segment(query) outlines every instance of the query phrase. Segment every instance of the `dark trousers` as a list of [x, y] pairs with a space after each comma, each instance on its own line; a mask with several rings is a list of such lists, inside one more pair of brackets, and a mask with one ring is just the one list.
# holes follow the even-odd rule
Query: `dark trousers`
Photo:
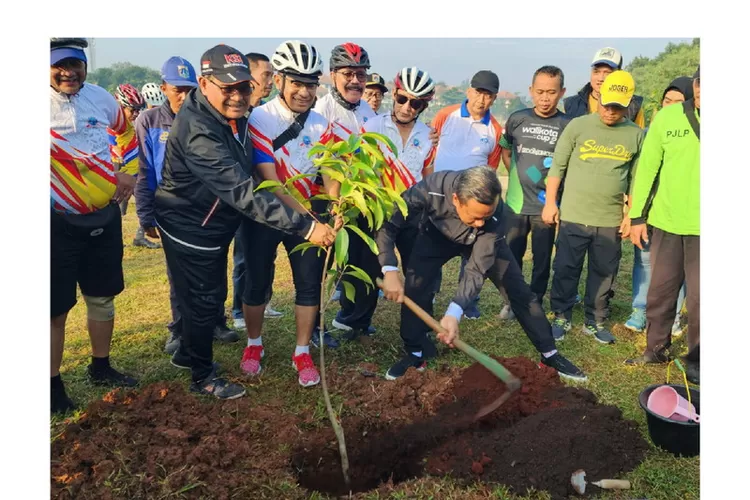
[[[340, 299], [341, 309], [337, 316], [338, 321], [354, 329], [365, 330], [370, 326], [377, 304], [379, 292], [378, 287], [371, 287], [368, 293], [366, 283], [355, 277], [345, 274], [341, 281], [348, 282], [355, 287], [355, 302], [350, 301], [343, 292]], [[349, 232], [349, 242], [348, 263], [360, 268], [372, 278], [381, 277], [381, 268], [377, 257], [360, 237], [353, 232]], [[358, 227], [364, 232], [372, 237], [372, 232], [367, 225], [366, 220], [360, 217], [357, 221]]]
[[591, 322], [602, 323], [608, 318], [610, 293], [617, 271], [621, 255], [621, 238], [618, 227], [597, 227], [562, 221], [561, 220], [557, 240], [557, 250], [554, 262], [554, 274], [550, 296], [551, 307], [555, 314], [563, 314], [569, 321], [572, 316], [572, 310], [576, 300], [577, 288], [586, 255], [588, 254], [588, 272], [584, 302], [586, 321]]
[[[513, 311], [526, 334], [532, 343], [539, 352], [549, 352], [555, 349], [555, 343], [551, 331], [551, 327], [536, 297], [524, 280], [521, 271], [505, 241], [501, 240], [496, 247], [496, 259], [486, 276], [498, 289], [503, 288], [507, 291]], [[447, 239], [431, 223], [426, 223], [416, 235], [409, 260], [405, 270], [405, 294], [432, 315], [432, 291], [440, 269], [449, 260], [459, 255], [468, 258], [471, 254], [472, 247], [458, 244]], [[427, 340], [424, 323], [403, 304], [401, 310], [401, 335], [406, 352], [419, 352]]]
[[700, 336], [700, 236], [680, 236], [654, 227], [651, 239], [651, 254], [652, 276], [648, 291], [646, 311], [647, 319], [647, 349], [656, 352], [671, 345], [671, 330], [674, 319], [674, 314], [680, 289], [684, 280], [686, 284], [686, 292], [688, 316], [688, 345], [690, 352], [687, 357], [692, 361], [698, 361]]
[[232, 275], [233, 285], [233, 292], [232, 313], [233, 319], [243, 318], [242, 305], [242, 296], [245, 285], [245, 271], [246, 273], [245, 261], [241, 238], [242, 227], [240, 226], [235, 236], [233, 251], [233, 271]]
[[217, 310], [224, 307], [219, 297], [226, 297], [228, 245], [223, 245], [214, 250], [196, 249], [177, 243], [160, 230], [163, 246], [172, 278], [172, 282], [181, 314], [181, 330], [180, 355], [191, 359], [193, 381], [199, 382], [205, 379], [213, 370], [212, 362], [213, 358], [212, 346], [213, 332], [216, 325]]
[[[166, 270], [169, 286], [169, 296], [172, 319], [167, 327], [170, 333], [176, 336], [181, 336], [182, 326], [182, 316], [180, 306], [175, 289], [174, 282], [170, 268], [168, 259], [167, 258]], [[223, 326], [226, 324], [226, 320], [224, 306], [228, 292], [227, 288], [226, 267], [226, 261], [225, 263], [224, 282], [223, 287], [219, 290], [220, 296], [217, 297], [216, 325]]]
[[531, 233], [531, 246], [533, 257], [533, 264], [530, 288], [536, 294], [540, 305], [547, 290], [551, 269], [552, 251], [554, 246], [556, 227], [545, 224], [542, 220], [541, 216], [523, 215], [516, 214], [507, 209], [505, 217], [507, 243], [520, 268], [523, 269], [523, 257], [526, 252], [529, 233]]

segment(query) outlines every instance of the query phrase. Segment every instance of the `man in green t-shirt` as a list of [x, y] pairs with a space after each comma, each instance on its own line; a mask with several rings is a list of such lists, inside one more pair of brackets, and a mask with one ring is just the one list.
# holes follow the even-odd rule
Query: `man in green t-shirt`
[[[688, 353], [686, 359], [688, 380], [699, 384], [700, 292], [700, 68], [693, 78], [693, 99], [663, 109], [656, 114], [646, 137], [632, 192], [632, 227], [631, 240], [639, 249], [650, 240], [651, 250], [652, 276], [647, 296], [646, 314], [647, 346], [644, 355], [626, 362], [632, 364], [667, 362], [671, 339], [671, 327], [679, 291], [684, 279], [686, 283], [688, 316]], [[649, 239], [648, 225], [654, 229]]]
[[[593, 336], [599, 343], [612, 344], [616, 340], [603, 323], [608, 319], [610, 294], [621, 256], [621, 238], [629, 236], [630, 219], [624, 213], [624, 201], [629, 190], [631, 171], [636, 163], [643, 139], [643, 130], [626, 117], [627, 109], [634, 94], [635, 84], [631, 75], [624, 71], [615, 71], [608, 76], [602, 84], [597, 112], [573, 119], [561, 134], [554, 152], [553, 163], [547, 178], [546, 198], [542, 218], [547, 225], [560, 222], [550, 300], [555, 319], [552, 328], [555, 339], [560, 341], [571, 328], [572, 311], [585, 257], [588, 253], [588, 274], [584, 301], [585, 321], [582, 331]], [[557, 204], [558, 189], [564, 178], [565, 185], [559, 210]]]

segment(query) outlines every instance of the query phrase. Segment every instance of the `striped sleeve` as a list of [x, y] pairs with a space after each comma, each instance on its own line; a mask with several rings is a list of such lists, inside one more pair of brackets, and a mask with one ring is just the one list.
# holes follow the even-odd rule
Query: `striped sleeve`
[[500, 141], [502, 137], [503, 129], [497, 120], [491, 115], [491, 123], [492, 123], [495, 135], [494, 147], [488, 158], [488, 165], [492, 168], [496, 170], [499, 166], [502, 154], [502, 146], [500, 145]]
[[253, 164], [256, 165], [264, 163], [275, 163], [275, 159], [273, 151], [273, 142], [268, 136], [261, 131], [262, 125], [256, 116], [258, 112], [250, 114], [249, 127], [253, 149]]
[[138, 174], [139, 170], [139, 148], [134, 126], [126, 119], [121, 107], [117, 105], [116, 116], [112, 124], [108, 129], [108, 133], [110, 137], [110, 142], [114, 144], [115, 150], [119, 153], [118, 158], [121, 163], [120, 171], [134, 176]]

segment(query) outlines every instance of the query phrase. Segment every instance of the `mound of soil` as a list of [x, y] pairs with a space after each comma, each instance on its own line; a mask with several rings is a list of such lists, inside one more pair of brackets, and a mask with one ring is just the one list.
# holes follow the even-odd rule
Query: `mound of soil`
[[[549, 491], [556, 500], [573, 493], [569, 480], [571, 473], [582, 467], [587, 473], [587, 481], [619, 477], [636, 466], [649, 448], [632, 422], [624, 420], [618, 408], [597, 404], [596, 397], [588, 391], [562, 385], [555, 371], [525, 358], [497, 358], [524, 383], [521, 389], [496, 411], [476, 422], [474, 416], [479, 408], [501, 396], [506, 387], [479, 364], [463, 370], [445, 367], [420, 374], [413, 370], [394, 383], [362, 374], [362, 369], [330, 370], [331, 391], [345, 398], [343, 422], [349, 455], [351, 490], [355, 493], [386, 487], [418, 476], [450, 474], [461, 480], [503, 483], [522, 494], [530, 487]], [[251, 406], [251, 397], [228, 402], [204, 402], [185, 392], [183, 385], [158, 383], [138, 391], [113, 391], [104, 400], [92, 404], [78, 423], [69, 425], [52, 446], [52, 498], [155, 498], [179, 491], [185, 498], [257, 497], [262, 487], [296, 479], [303, 488], [341, 496], [351, 491], [344, 486], [335, 436], [328, 424], [308, 430], [310, 416], [285, 411], [283, 402]], [[305, 496], [305, 490], [289, 492], [288, 498]]]

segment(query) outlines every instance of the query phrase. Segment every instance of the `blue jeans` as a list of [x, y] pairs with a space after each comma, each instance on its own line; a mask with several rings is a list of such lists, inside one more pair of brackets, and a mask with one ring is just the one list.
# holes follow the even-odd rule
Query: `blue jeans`
[[[644, 245], [644, 251], [634, 246], [634, 259], [632, 277], [632, 308], [646, 311], [647, 294], [651, 279], [650, 242]], [[679, 293], [677, 304], [676, 318], [678, 318], [684, 304], [686, 295], [686, 287], [684, 281]]]
[[244, 290], [245, 276], [245, 265], [244, 254], [241, 241], [239, 228], [234, 238], [233, 261], [234, 264], [232, 277], [233, 281], [233, 300], [232, 315], [234, 319], [238, 319], [243, 318], [242, 303], [242, 295]]

